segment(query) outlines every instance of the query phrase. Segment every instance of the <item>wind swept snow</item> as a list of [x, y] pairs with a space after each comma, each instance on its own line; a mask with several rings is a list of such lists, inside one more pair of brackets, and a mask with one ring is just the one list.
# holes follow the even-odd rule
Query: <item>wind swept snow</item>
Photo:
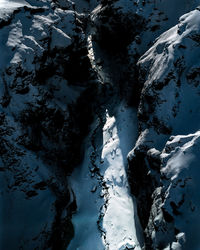
[[135, 110], [125, 107], [125, 105], [121, 105], [118, 109], [111, 113], [108, 109], [102, 123], [100, 118], [98, 123], [93, 125], [85, 146], [87, 149], [83, 162], [80, 168], [76, 169], [70, 178], [71, 185], [76, 197], [77, 207], [77, 212], [72, 219], [75, 229], [75, 236], [68, 249], [93, 250], [93, 249], [100, 250], [107, 249], [112, 250], [121, 249], [141, 249], [140, 244], [142, 241], [135, 203], [129, 192], [129, 188], [126, 171], [127, 161], [126, 156], [135, 142], [137, 134], [137, 122]]
[[0, 0], [0, 7], [1, 9], [4, 8], [4, 11], [3, 9], [4, 13], [7, 8], [13, 8], [22, 6], [27, 5], [29, 4], [25, 1], [21, 0], [22, 1], [18, 0], [20, 1], [4, 0]]

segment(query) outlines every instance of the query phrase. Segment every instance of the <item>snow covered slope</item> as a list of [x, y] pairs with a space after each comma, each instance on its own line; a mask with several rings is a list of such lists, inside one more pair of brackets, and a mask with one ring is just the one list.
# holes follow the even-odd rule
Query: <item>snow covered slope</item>
[[[180, 18], [179, 24], [175, 26], [168, 31], [162, 34], [157, 40], [151, 49], [146, 52], [140, 59], [138, 63], [140, 68], [141, 76], [141, 80], [145, 82], [141, 97], [141, 102], [139, 108], [139, 114], [141, 122], [141, 131], [152, 128], [159, 134], [167, 134], [171, 133], [176, 134], [186, 134], [197, 131], [199, 127], [199, 121], [200, 117], [198, 112], [200, 103], [199, 102], [199, 52], [200, 12], [199, 10], [194, 10]], [[161, 135], [156, 138], [156, 148], [162, 147], [162, 139], [158, 140]], [[147, 132], [145, 136], [149, 136]]]
[[[72, 221], [75, 226], [75, 236], [68, 248], [69, 250], [78, 249], [82, 250], [89, 249], [98, 249], [96, 250], [108, 249], [113, 250], [118, 249], [122, 250], [127, 248], [132, 249], [140, 249], [143, 244], [143, 238], [139, 222], [137, 216], [137, 210], [133, 199], [130, 194], [126, 171], [127, 165], [126, 155], [133, 145], [137, 135], [137, 123], [135, 110], [126, 107], [126, 105], [121, 105], [113, 112], [111, 117], [108, 110], [105, 111], [104, 124], [98, 118], [97, 124], [92, 125], [91, 132], [85, 145], [86, 151], [83, 164], [80, 168], [76, 169], [70, 180], [71, 186], [74, 190], [77, 201], [77, 212], [73, 217]], [[136, 123], [131, 123], [134, 118]]]
[[198, 195], [199, 186], [198, 179], [200, 104], [199, 98], [200, 68], [200, 17], [199, 0], [38, 0], [0, 0], [0, 245], [0, 249], [59, 249], [81, 250], [172, 249], [200, 250], [200, 243], [198, 239], [200, 202]]
[[[186, 14], [181, 17], [178, 24], [164, 33], [156, 40], [154, 44], [140, 59], [138, 63], [140, 70], [140, 81], [144, 83], [138, 111], [140, 135], [135, 147], [129, 154], [130, 166], [133, 170], [133, 176], [139, 174], [137, 168], [132, 164], [140, 164], [144, 176], [141, 184], [137, 178], [132, 183], [132, 188], [140, 189], [137, 192], [139, 203], [142, 203], [142, 197], [147, 197], [150, 212], [143, 224], [146, 229], [147, 241], [152, 249], [199, 249], [200, 243], [196, 232], [199, 231], [198, 215], [196, 214], [200, 203], [200, 199], [195, 194], [194, 189], [198, 190], [198, 185], [196, 179], [198, 175], [197, 170], [199, 164], [197, 155], [199, 122], [200, 121], [199, 112], [200, 107], [199, 96], [199, 84], [200, 78], [199, 57], [200, 11], [197, 9]], [[150, 191], [141, 190], [146, 181], [151, 182]], [[174, 138], [169, 136], [174, 134]], [[143, 213], [148, 213], [144, 209]]]
[[[1, 166], [0, 178], [1, 182], [0, 207], [0, 219], [1, 223], [0, 244], [0, 249], [62, 249], [66, 247], [73, 235], [73, 227], [70, 220], [71, 212], [75, 207], [73, 203], [73, 198], [69, 190], [66, 176], [77, 163], [79, 159], [80, 142], [86, 132], [88, 120], [90, 116], [90, 103], [85, 103], [86, 91], [89, 87], [93, 91], [89, 83], [84, 87], [84, 82], [90, 78], [90, 64], [87, 55], [86, 41], [82, 28], [82, 23], [73, 9], [72, 3], [67, 0], [61, 9], [58, 1], [0, 1], [0, 107], [0, 150]], [[84, 115], [85, 126], [80, 125]], [[80, 74], [75, 74], [76, 69]]]
[[[172, 223], [174, 230], [176, 230], [172, 245], [172, 249], [192, 249], [196, 250], [200, 248], [199, 234], [200, 214], [199, 216], [200, 203], [200, 199], [198, 194], [199, 186], [199, 131], [194, 134], [190, 134], [185, 136], [179, 136], [171, 137], [167, 143], [161, 155], [162, 163], [162, 167], [161, 172], [162, 176], [163, 190], [162, 189], [164, 199], [162, 204], [160, 207], [164, 212], [175, 218]], [[159, 215], [155, 218], [157, 227], [159, 227], [159, 222], [161, 222], [163, 213], [160, 211]], [[162, 231], [162, 225], [159, 230]], [[155, 233], [155, 240], [157, 237]]]

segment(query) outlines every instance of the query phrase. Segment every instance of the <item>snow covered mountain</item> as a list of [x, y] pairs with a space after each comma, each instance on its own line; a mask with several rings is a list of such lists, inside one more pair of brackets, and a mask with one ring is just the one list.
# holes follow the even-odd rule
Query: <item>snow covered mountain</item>
[[36, 0], [0, 0], [0, 174], [0, 249], [5, 250], [25, 249], [114, 250], [137, 249], [156, 250], [173, 249], [200, 250], [199, 234], [200, 228], [199, 166], [200, 84], [200, 9], [200, 0]]
[[[149, 198], [149, 202], [153, 203], [147, 223], [146, 231], [148, 238], [152, 239], [153, 249], [168, 247], [170, 249], [199, 249], [198, 230], [198, 215], [199, 199], [195, 194], [198, 189], [198, 182], [196, 179], [198, 175], [198, 157], [196, 152], [198, 146], [199, 114], [199, 79], [200, 81], [199, 54], [200, 12], [198, 8], [197, 9], [184, 15], [179, 19], [179, 23], [161, 35], [154, 44], [140, 59], [138, 63], [141, 74], [141, 80], [144, 84], [138, 111], [138, 116], [140, 123], [140, 135], [133, 151], [129, 153], [130, 160], [134, 162], [140, 160], [140, 164], [144, 164], [143, 169], [149, 177], [153, 179], [153, 183], [152, 192], [144, 194]], [[142, 203], [144, 189], [139, 191], [140, 201]], [[136, 180], [139, 190], [141, 184]], [[161, 176], [158, 178], [157, 173]]]

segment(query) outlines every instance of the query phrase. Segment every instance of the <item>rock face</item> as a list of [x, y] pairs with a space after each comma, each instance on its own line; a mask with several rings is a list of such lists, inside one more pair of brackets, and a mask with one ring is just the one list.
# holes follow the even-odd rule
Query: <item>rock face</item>
[[[0, 2], [0, 188], [0, 216], [1, 220], [0, 239], [0, 249], [68, 249], [79, 248], [84, 250], [119, 249], [200, 249], [200, 243], [198, 237], [200, 200], [198, 195], [199, 185], [199, 143], [200, 103], [199, 98], [200, 88], [200, 12], [198, 0], [137, 0], [73, 0], [8, 1], [4, 0]], [[92, 222], [90, 239], [84, 231], [84, 239], [79, 236], [83, 229], [76, 225], [87, 227]], [[87, 207], [87, 200], [83, 202], [85, 196], [88, 200], [88, 206], [96, 206], [92, 211], [91, 217], [84, 218]], [[87, 176], [88, 183], [82, 185], [86, 189], [81, 191], [82, 176]], [[131, 133], [130, 114], [133, 116], [134, 129]], [[128, 155], [128, 163], [125, 159], [130, 147], [134, 147]], [[86, 220], [87, 224], [77, 223], [76, 218], [80, 221]], [[73, 237], [85, 242], [73, 242]], [[97, 247], [92, 237], [99, 241]], [[126, 134], [123, 126], [127, 126]], [[130, 189], [134, 198], [130, 197]], [[87, 187], [91, 192], [88, 196]], [[117, 211], [121, 207], [123, 211]]]
[[[198, 217], [195, 213], [195, 209], [199, 206], [199, 200], [194, 196], [188, 195], [194, 187], [198, 189], [196, 182], [198, 161], [195, 151], [198, 146], [197, 140], [199, 125], [199, 116], [197, 110], [199, 110], [199, 61], [196, 57], [199, 53], [199, 43], [198, 38], [200, 30], [200, 15], [199, 8], [184, 15], [179, 19], [179, 23], [161, 35], [154, 44], [139, 60], [138, 64], [141, 74], [140, 81], [145, 84], [141, 93], [141, 97], [138, 112], [140, 135], [133, 151], [129, 153], [130, 172], [132, 168], [132, 189], [134, 194], [139, 197], [138, 201], [141, 206], [145, 199], [146, 208], [141, 212], [142, 224], [145, 229], [149, 249], [163, 249], [168, 247], [170, 249], [198, 249], [199, 245], [196, 235], [196, 229]], [[149, 189], [145, 191], [145, 186], [151, 182]], [[195, 225], [193, 229], [188, 225]], [[135, 174], [139, 177], [134, 178]]]
[[[1, 153], [1, 204], [1, 214], [3, 226], [1, 230], [1, 249], [45, 249], [49, 248], [56, 249], [64, 249], [73, 235], [73, 229], [70, 219], [71, 211], [76, 208], [65, 178], [79, 161], [81, 141], [87, 131], [92, 115], [92, 92], [96, 89], [95, 75], [92, 71], [87, 54], [86, 38], [83, 29], [82, 16], [75, 12], [71, 2], [62, 3], [49, 1], [32, 1], [19, 3], [11, 2], [8, 9], [1, 9], [1, 27], [0, 31], [1, 43], [1, 56], [0, 63], [1, 71], [0, 98], [1, 108], [0, 113], [1, 119], [0, 123], [1, 137], [0, 143]], [[12, 234], [12, 241], [9, 240]]]

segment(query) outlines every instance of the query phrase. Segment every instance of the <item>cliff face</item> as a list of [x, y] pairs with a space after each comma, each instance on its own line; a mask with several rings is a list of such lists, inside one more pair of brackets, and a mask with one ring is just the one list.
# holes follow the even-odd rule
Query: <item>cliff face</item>
[[1, 98], [1, 183], [1, 214], [3, 226], [1, 230], [1, 249], [34, 249], [38, 247], [45, 250], [49, 247], [63, 249], [73, 235], [73, 229], [69, 216], [75, 206], [67, 184], [66, 177], [79, 161], [81, 141], [87, 131], [88, 125], [91, 119], [93, 98], [92, 94], [96, 88], [96, 78], [87, 55], [86, 37], [84, 31], [84, 16], [75, 13], [72, 2], [65, 2], [61, 3], [49, 1], [9, 2], [1, 3], [1, 19], [0, 23], [1, 51], [0, 65], [1, 69]]
[[[170, 244], [173, 249], [187, 249], [191, 247], [197, 250], [198, 244], [194, 228], [189, 232], [190, 224], [197, 225], [195, 221], [198, 217], [194, 212], [199, 205], [199, 201], [192, 195], [188, 195], [194, 187], [197, 188], [196, 178], [197, 174], [194, 169], [198, 163], [193, 142], [197, 138], [192, 134], [198, 131], [199, 118], [197, 110], [199, 109], [199, 90], [199, 70], [198, 66], [199, 42], [197, 38], [199, 35], [199, 10], [198, 9], [184, 15], [179, 19], [179, 23], [161, 35], [150, 49], [142, 56], [138, 62], [138, 66], [142, 75], [141, 80], [144, 84], [138, 110], [138, 116], [140, 123], [140, 135], [133, 151], [129, 153], [130, 164], [134, 170], [132, 174], [138, 171], [136, 165], [141, 164], [146, 177], [141, 179], [144, 185], [151, 180], [153, 184], [148, 192], [144, 192], [144, 188], [140, 189], [141, 183], [136, 180], [133, 183], [133, 193], [136, 185], [141, 205], [144, 196], [148, 199], [147, 205], [151, 208], [150, 213], [143, 223], [148, 239], [153, 241], [152, 249], [163, 248]], [[193, 217], [195, 222], [190, 223]]]
[[0, 4], [0, 159], [1, 212], [0, 249], [81, 249], [85, 250], [104, 249], [199, 249], [200, 245], [198, 238], [200, 201], [198, 196], [199, 124], [200, 40], [200, 13], [197, 0], [144, 1], [122, 0], [115, 1], [75, 0], [10, 1], [2, 0]]

